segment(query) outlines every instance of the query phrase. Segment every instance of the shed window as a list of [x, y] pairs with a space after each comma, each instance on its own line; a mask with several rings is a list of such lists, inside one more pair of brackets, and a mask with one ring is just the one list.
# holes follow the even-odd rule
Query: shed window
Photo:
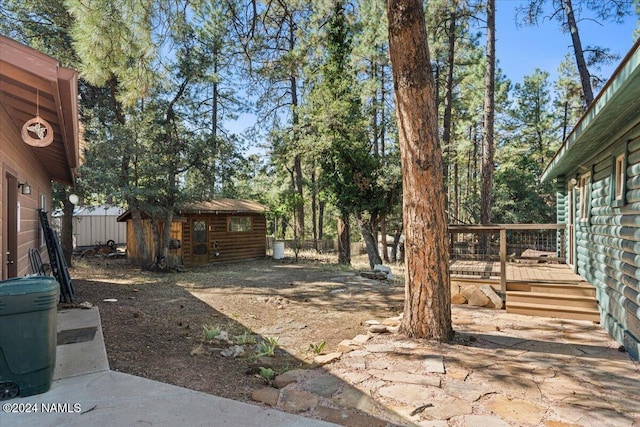
[[228, 232], [248, 232], [252, 230], [252, 217], [229, 217], [228, 222]]
[[587, 221], [589, 218], [591, 199], [591, 173], [584, 173], [580, 178], [580, 221]]
[[614, 162], [612, 182], [613, 186], [611, 196], [612, 194], [612, 206], [622, 206], [624, 205], [626, 186], [626, 157], [624, 153], [614, 157]]

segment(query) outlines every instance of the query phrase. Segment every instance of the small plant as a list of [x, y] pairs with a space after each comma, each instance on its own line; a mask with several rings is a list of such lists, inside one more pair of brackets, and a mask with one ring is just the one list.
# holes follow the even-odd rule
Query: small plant
[[211, 341], [215, 339], [219, 336], [223, 329], [219, 326], [208, 324], [210, 325], [203, 325], [203, 330], [205, 339], [209, 341]]
[[237, 345], [256, 344], [256, 340], [254, 336], [247, 331], [246, 331], [241, 335], [239, 335], [234, 337]]
[[274, 370], [270, 368], [259, 367], [260, 371], [259, 375], [268, 383], [269, 383], [274, 379], [276, 375]]
[[314, 355], [318, 355], [322, 354], [325, 348], [327, 343], [326, 340], [324, 340], [317, 344], [312, 343], [309, 345], [309, 349]]
[[264, 337], [259, 346], [259, 351], [257, 357], [270, 356], [275, 356], [275, 349], [279, 347], [278, 340], [280, 338]]

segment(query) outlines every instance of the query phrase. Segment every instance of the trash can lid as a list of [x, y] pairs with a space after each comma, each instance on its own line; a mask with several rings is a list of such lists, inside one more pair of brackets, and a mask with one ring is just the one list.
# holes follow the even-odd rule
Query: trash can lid
[[55, 291], [59, 288], [59, 284], [55, 278], [50, 276], [23, 276], [25, 277], [14, 278], [2, 281], [0, 281], [0, 296], [24, 295], [29, 294]]

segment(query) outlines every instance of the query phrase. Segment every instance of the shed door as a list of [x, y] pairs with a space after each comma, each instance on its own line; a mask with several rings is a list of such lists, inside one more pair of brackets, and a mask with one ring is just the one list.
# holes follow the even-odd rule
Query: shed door
[[192, 242], [191, 246], [192, 260], [193, 264], [203, 264], [208, 262], [209, 243], [208, 234], [208, 221], [205, 219], [195, 219], [191, 221], [192, 237]]
[[18, 229], [17, 194], [18, 187], [17, 178], [11, 174], [6, 174], [5, 185], [5, 209], [3, 213], [6, 220], [6, 228], [3, 230], [6, 237], [5, 244], [3, 248], [4, 254], [3, 260], [5, 264], [2, 275], [3, 279], [5, 279], [17, 276], [17, 233]]

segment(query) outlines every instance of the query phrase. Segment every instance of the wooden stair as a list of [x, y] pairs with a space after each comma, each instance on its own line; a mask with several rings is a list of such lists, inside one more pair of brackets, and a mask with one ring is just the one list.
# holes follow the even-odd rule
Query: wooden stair
[[579, 320], [585, 320], [599, 322], [600, 317], [595, 296], [595, 288], [584, 281], [574, 282], [507, 282], [506, 309], [508, 313]]

